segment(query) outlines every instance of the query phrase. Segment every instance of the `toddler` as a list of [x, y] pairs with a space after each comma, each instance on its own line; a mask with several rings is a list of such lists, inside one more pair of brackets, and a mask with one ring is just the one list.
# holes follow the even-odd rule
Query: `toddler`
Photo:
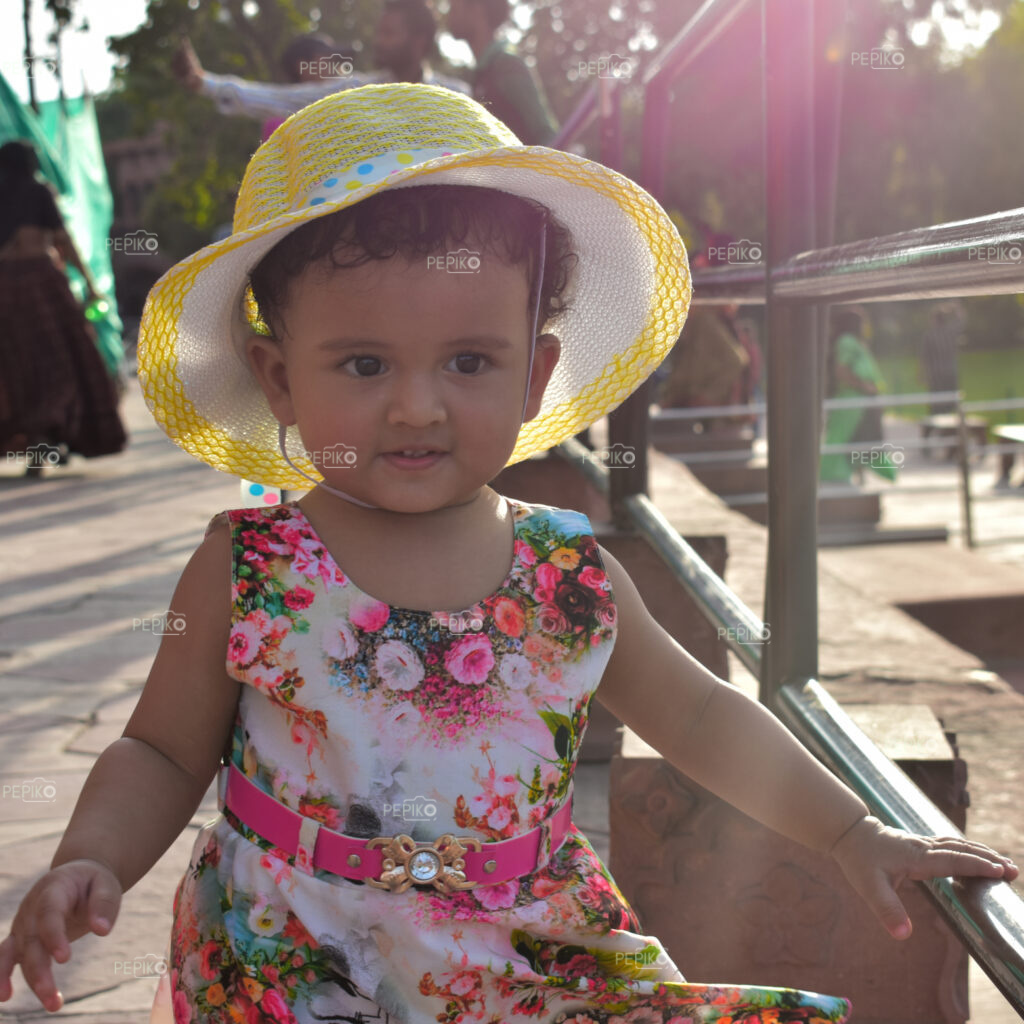
[[241, 185], [232, 234], [174, 266], [149, 293], [139, 339], [139, 374], [151, 412], [178, 445], [222, 471], [289, 489], [316, 484], [300, 501], [218, 514], [185, 569], [170, 604], [181, 628], [165, 635], [131, 721], [95, 764], [49, 871], [27, 893], [0, 948], [0, 999], [10, 999], [14, 963], [48, 1011], [61, 1008], [51, 962], [66, 963], [78, 936], [110, 933], [122, 898], [182, 832], [217, 774], [221, 813], [201, 830], [173, 901], [173, 926], [153, 1022], [436, 1022], [842, 1022], [850, 1017], [849, 999], [791, 989], [689, 982], [641, 923], [571, 816], [573, 775], [593, 696], [691, 778], [771, 828], [834, 858], [893, 938], [907, 938], [912, 927], [896, 891], [902, 880], [954, 875], [1013, 880], [1018, 870], [1004, 857], [967, 839], [919, 837], [885, 826], [760, 704], [707, 671], [654, 621], [620, 563], [597, 544], [586, 515], [501, 495], [487, 484], [506, 466], [545, 451], [607, 414], [656, 369], [681, 331], [691, 295], [685, 250], [664, 210], [632, 180], [573, 154], [525, 145], [473, 100], [433, 85], [369, 85], [324, 98], [290, 117], [253, 156]]

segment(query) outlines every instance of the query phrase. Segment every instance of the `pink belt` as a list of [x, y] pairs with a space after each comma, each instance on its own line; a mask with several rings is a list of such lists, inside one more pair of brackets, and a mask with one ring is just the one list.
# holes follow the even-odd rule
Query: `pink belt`
[[479, 884], [501, 883], [542, 869], [563, 843], [571, 824], [572, 788], [561, 808], [533, 829], [517, 837], [497, 842], [483, 842], [476, 838], [446, 834], [429, 843], [418, 842], [406, 834], [357, 839], [329, 829], [315, 819], [292, 810], [256, 785], [233, 764], [221, 766], [218, 782], [218, 805], [222, 812], [225, 806], [242, 822], [269, 842], [294, 857], [295, 866], [311, 876], [318, 868], [392, 892], [402, 892], [410, 886], [428, 884], [444, 892], [470, 889]]

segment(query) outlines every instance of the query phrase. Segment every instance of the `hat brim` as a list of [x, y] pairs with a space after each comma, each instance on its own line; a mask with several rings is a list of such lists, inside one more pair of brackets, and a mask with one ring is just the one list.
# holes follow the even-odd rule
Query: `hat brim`
[[[329, 202], [289, 212], [199, 250], [170, 269], [152, 288], [146, 301], [139, 333], [138, 374], [150, 411], [177, 445], [219, 470], [282, 488], [307, 489], [310, 482], [287, 465], [278, 448], [278, 424], [244, 354], [244, 341], [252, 332], [243, 303], [249, 273], [278, 241], [301, 224], [359, 202], [380, 189], [445, 183], [501, 190], [542, 204], [568, 229], [580, 258], [570, 285], [570, 307], [557, 321], [563, 352], [548, 384], [539, 415], [523, 424], [508, 466], [540, 453], [582, 431], [626, 399], [663, 360], [683, 329], [692, 286], [685, 250], [672, 221], [650, 195], [631, 180], [598, 163], [547, 147], [505, 146], [438, 157], [343, 193]], [[289, 429], [288, 454], [299, 467], [318, 478], [322, 475], [304, 455], [295, 427]]]

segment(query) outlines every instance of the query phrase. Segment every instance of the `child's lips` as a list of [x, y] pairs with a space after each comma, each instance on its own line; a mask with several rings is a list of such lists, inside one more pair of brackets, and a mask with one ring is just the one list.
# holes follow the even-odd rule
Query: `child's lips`
[[[403, 455], [401, 451], [384, 452], [384, 458], [393, 465], [399, 468], [408, 469], [426, 468], [434, 465], [448, 453], [439, 450], [425, 449], [427, 454], [416, 456]], [[414, 451], [417, 449], [409, 449]]]

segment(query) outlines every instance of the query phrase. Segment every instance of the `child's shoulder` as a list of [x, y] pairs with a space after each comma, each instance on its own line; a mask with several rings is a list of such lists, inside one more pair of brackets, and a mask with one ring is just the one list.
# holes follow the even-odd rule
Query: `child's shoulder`
[[221, 510], [211, 518], [206, 528], [206, 536], [218, 528], [226, 528], [231, 531], [251, 525], [291, 519], [296, 515], [297, 509], [291, 504], [278, 504], [273, 506], [257, 507], [244, 507]]
[[[613, 584], [628, 581], [631, 588], [633, 584], [623, 566], [607, 549], [597, 542], [593, 526], [588, 516], [579, 510], [533, 502], [525, 502], [518, 499], [508, 499], [514, 503], [516, 517], [528, 517], [532, 520], [525, 530], [536, 547], [545, 548], [575, 547], [583, 557], [582, 565], [589, 563], [594, 564], [604, 570]], [[519, 526], [521, 534], [524, 528]]]
[[586, 514], [575, 509], [567, 508], [510, 497], [505, 497], [510, 503], [516, 521], [531, 520], [532, 525], [537, 526], [546, 525], [553, 530], [557, 530], [573, 535], [593, 534], [593, 529]]

